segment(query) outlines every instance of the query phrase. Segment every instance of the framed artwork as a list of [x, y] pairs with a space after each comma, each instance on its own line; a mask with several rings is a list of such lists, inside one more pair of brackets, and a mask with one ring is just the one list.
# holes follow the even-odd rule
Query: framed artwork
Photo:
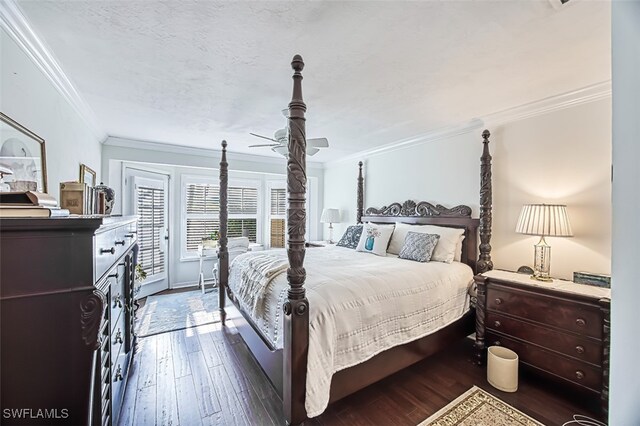
[[80, 170], [79, 183], [87, 183], [91, 187], [96, 187], [96, 172], [84, 164], [80, 164]]
[[45, 142], [46, 141], [4, 114], [0, 111], [0, 173], [2, 180], [0, 191], [4, 192], [9, 191], [14, 192], [37, 191], [47, 193]]

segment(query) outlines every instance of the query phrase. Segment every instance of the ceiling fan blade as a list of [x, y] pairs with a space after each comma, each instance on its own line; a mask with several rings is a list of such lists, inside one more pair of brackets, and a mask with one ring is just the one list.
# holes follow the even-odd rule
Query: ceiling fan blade
[[308, 156], [312, 156], [318, 152], [319, 152], [319, 149], [314, 147], [308, 147], [307, 146], [306, 153]]
[[271, 147], [280, 146], [280, 144], [276, 144], [278, 143], [274, 144], [263, 144], [249, 145], [249, 147]]
[[272, 141], [277, 143], [277, 141], [276, 140], [269, 137], [264, 136], [253, 133], [250, 132], [249, 134], [257, 137]]
[[288, 156], [288, 147], [285, 145], [280, 145], [278, 146], [272, 147], [272, 151], [276, 152], [277, 153], [286, 157]]
[[307, 146], [309, 146], [317, 148], [325, 148], [329, 147], [328, 140], [325, 138], [313, 138], [307, 140]]

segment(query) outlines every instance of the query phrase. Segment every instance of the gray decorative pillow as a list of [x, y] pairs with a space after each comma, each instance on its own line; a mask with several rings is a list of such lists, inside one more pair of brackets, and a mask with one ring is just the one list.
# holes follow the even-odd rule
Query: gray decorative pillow
[[414, 232], [411, 231], [407, 233], [404, 244], [399, 253], [399, 258], [417, 261], [420, 262], [426, 262], [430, 261], [433, 252], [436, 246], [440, 236], [436, 234], [429, 234]]
[[363, 225], [353, 225], [349, 226], [342, 237], [336, 245], [339, 246], [352, 249], [355, 249], [357, 246], [361, 236], [363, 228]]

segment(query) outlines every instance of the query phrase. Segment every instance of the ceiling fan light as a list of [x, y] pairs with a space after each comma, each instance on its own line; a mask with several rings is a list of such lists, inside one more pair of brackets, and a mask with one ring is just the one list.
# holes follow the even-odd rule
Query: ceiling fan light
[[287, 129], [285, 128], [284, 128], [277, 130], [274, 134], [274, 139], [278, 141], [283, 140], [281, 139], [286, 139], [287, 133]]

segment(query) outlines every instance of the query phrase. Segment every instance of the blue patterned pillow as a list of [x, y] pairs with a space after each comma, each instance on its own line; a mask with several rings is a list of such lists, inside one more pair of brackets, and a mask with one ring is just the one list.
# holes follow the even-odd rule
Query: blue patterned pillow
[[399, 258], [417, 261], [420, 262], [426, 262], [430, 261], [433, 252], [440, 237], [439, 235], [414, 232], [409, 232], [407, 233], [404, 244], [399, 253]]
[[363, 228], [363, 225], [353, 225], [349, 226], [340, 240], [336, 245], [339, 246], [352, 249], [355, 249], [357, 246], [361, 236]]

